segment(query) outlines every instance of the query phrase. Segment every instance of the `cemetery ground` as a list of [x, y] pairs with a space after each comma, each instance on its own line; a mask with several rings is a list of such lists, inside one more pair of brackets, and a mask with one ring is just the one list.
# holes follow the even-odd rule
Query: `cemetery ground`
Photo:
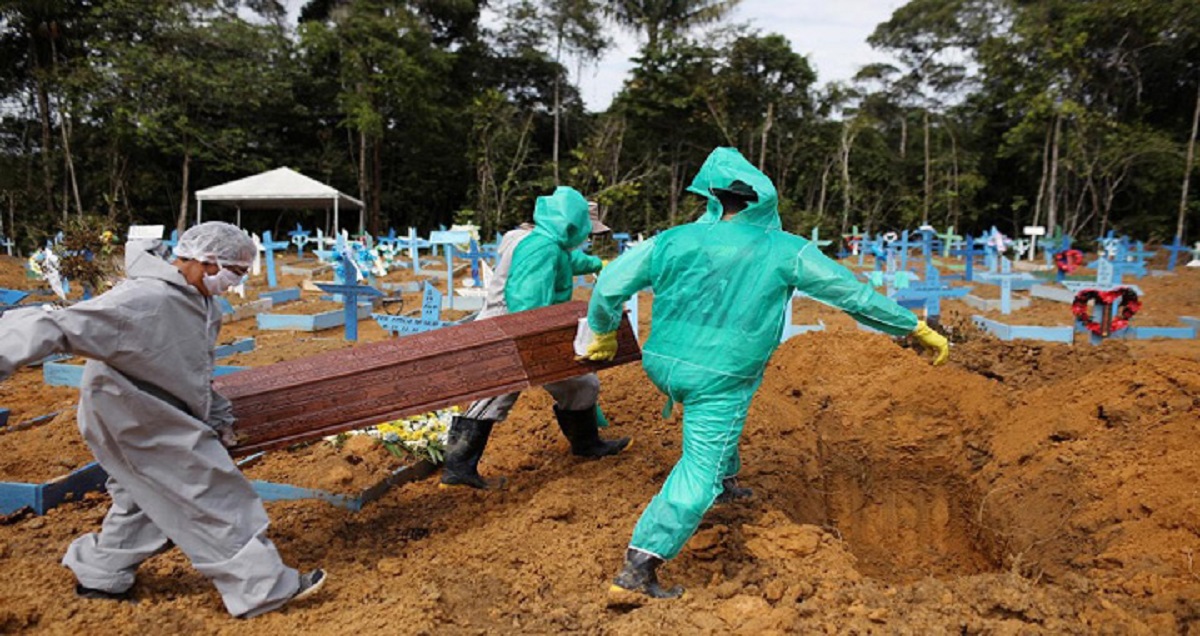
[[[98, 528], [109, 501], [100, 493], [54, 508], [46, 516], [17, 515], [0, 522], [0, 631], [59, 633], [380, 633], [974, 633], [1197, 633], [1200, 623], [1200, 468], [1200, 340], [1108, 341], [1095, 348], [1079, 335], [1073, 345], [997, 340], [972, 328], [967, 306], [947, 300], [942, 310], [954, 342], [949, 365], [938, 368], [884, 336], [862, 332], [845, 316], [812, 302], [795, 302], [795, 324], [826, 323], [826, 332], [795, 336], [775, 353], [746, 423], [741, 480], [756, 492], [751, 502], [714, 507], [684, 552], [660, 571], [666, 581], [688, 587], [684, 600], [609, 608], [606, 593], [638, 515], [660, 486], [679, 455], [680, 413], [662, 420], [663, 399], [636, 364], [604, 372], [601, 402], [613, 426], [605, 435], [631, 435], [633, 447], [615, 458], [587, 462], [570, 457], [543, 390], [527, 391], [506, 423], [497, 427], [480, 469], [485, 475], [508, 475], [508, 488], [493, 492], [438, 488], [435, 477], [405, 484], [356, 513], [314, 500], [267, 503], [273, 537], [289, 565], [327, 568], [331, 583], [312, 601], [245, 622], [227, 616], [214, 589], [176, 550], [154, 558], [140, 568], [134, 605], [76, 599], [70, 572], [57, 564], [69, 540]], [[36, 481], [64, 473], [90, 457], [74, 429], [75, 389], [43, 385], [40, 369], [25, 369], [0, 387], [0, 406], [12, 409], [12, 423], [59, 411], [43, 424], [0, 436], [0, 481]], [[248, 469], [299, 485], [352, 490], [394, 466], [394, 457], [362, 441], [337, 447], [322, 443], [278, 453]], [[222, 360], [222, 365], [257, 366], [346, 346], [340, 327], [315, 333], [258, 331], [250, 319], [225, 325], [223, 343], [253, 335], [257, 348]], [[1146, 293], [1145, 324], [1170, 325], [1200, 309], [1200, 270], [1181, 269], [1173, 276], [1138, 280]], [[1071, 324], [1069, 305], [1036, 300], [1030, 308], [998, 319], [1026, 324]], [[30, 289], [17, 260], [0, 257], [0, 287]], [[301, 313], [334, 308], [307, 291], [286, 310]], [[359, 323], [363, 343], [388, 337], [372, 320]], [[284, 276], [280, 287], [296, 287], [301, 279]], [[421, 306], [413, 293], [404, 308]]]

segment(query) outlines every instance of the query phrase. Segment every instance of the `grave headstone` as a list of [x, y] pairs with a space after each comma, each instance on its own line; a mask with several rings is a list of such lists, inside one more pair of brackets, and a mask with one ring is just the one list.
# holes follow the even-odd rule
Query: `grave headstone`
[[951, 225], [944, 234], [937, 235], [942, 241], [942, 258], [948, 258], [951, 254], [951, 250], [956, 249], [962, 242], [964, 238], [962, 235], [958, 235], [954, 233], [955, 227]]
[[12, 251], [15, 244], [12, 239], [0, 234], [0, 245], [4, 246], [6, 250], [7, 256], [11, 257], [13, 255]]

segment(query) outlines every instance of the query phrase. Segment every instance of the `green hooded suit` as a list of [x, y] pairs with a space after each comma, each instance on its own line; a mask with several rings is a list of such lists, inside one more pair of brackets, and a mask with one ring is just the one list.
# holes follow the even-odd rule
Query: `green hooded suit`
[[[669, 399], [684, 406], [682, 455], [659, 493], [648, 506], [635, 528], [630, 547], [667, 559], [676, 556], [722, 489], [722, 479], [736, 474], [739, 468], [738, 443], [752, 396], [760, 384], [765, 366], [780, 341], [787, 301], [797, 289], [819, 301], [837, 307], [864, 324], [892, 335], [906, 335], [917, 327], [917, 316], [855, 279], [854, 274], [825, 256], [807, 240], [781, 230], [776, 191], [770, 179], [731, 148], [719, 148], [710, 155], [688, 190], [708, 199], [706, 212], [698, 221], [670, 229], [624, 253], [605, 268], [597, 283], [589, 306], [588, 323], [597, 334], [615, 331], [621, 319], [624, 301], [643, 288], [653, 288], [654, 304], [651, 332], [643, 350], [643, 365], [650, 379]], [[751, 186], [759, 198], [729, 220], [722, 221], [723, 209], [712, 188], [729, 188], [736, 180]]]

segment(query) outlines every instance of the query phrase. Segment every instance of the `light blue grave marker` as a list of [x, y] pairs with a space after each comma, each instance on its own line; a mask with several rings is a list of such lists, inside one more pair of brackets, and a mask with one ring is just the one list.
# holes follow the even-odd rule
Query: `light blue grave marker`
[[6, 248], [7, 256], [12, 257], [12, 250], [15, 244], [12, 239], [0, 234], [0, 245], [2, 245]]
[[964, 275], [965, 282], [973, 282], [974, 274], [974, 266], [975, 260], [978, 256], [986, 253], [986, 250], [977, 249], [977, 245], [970, 234], [966, 234], [964, 243], [962, 247], [951, 252], [954, 256], [959, 256], [963, 257], [965, 266]]
[[819, 227], [815, 226], [812, 229], [810, 242], [814, 243], [818, 248], [822, 248], [832, 244], [832, 240], [820, 240], [820, 231]]
[[324, 291], [341, 297], [344, 307], [345, 331], [345, 339], [349, 341], [357, 341], [358, 331], [357, 327], [358, 319], [358, 300], [360, 296], [371, 298], [383, 296], [382, 292], [370, 286], [354, 284], [334, 284], [316, 283], [317, 287]]
[[619, 233], [614, 233], [612, 237], [616, 243], [618, 254], [623, 253], [631, 239], [630, 233], [621, 232]]
[[474, 281], [476, 287], [481, 287], [482, 283], [480, 275], [481, 270], [479, 265], [480, 261], [487, 259], [494, 259], [496, 255], [494, 251], [489, 253], [488, 251], [481, 249], [477, 242], [473, 238], [469, 242], [469, 248], [467, 252], [460, 255], [471, 261], [471, 275]]
[[1191, 251], [1189, 248], [1183, 245], [1182, 240], [1180, 236], [1176, 236], [1172, 244], [1164, 248], [1170, 252], [1170, 256], [1168, 262], [1167, 271], [1174, 271], [1179, 254]]
[[454, 292], [453, 275], [454, 269], [453, 264], [454, 244], [467, 243], [470, 239], [470, 234], [465, 231], [436, 231], [431, 233], [430, 243], [436, 246], [441, 245], [445, 254], [447, 269], [447, 284], [449, 309], [454, 309]]
[[288, 241], [273, 241], [270, 230], [263, 232], [262, 247], [265, 254], [265, 263], [267, 271], [268, 287], [273, 289], [278, 285], [277, 281], [274, 254], [275, 250], [286, 250], [289, 245]]
[[302, 228], [301, 224], [297, 223], [296, 229], [288, 232], [291, 243], [297, 247], [298, 251], [298, 258], [303, 259], [303, 252], [304, 248], [310, 241], [311, 232]]
[[442, 303], [442, 293], [431, 284], [427, 282], [425, 287], [420, 318], [414, 318], [381, 314], [373, 314], [372, 316], [381, 327], [395, 336], [403, 336], [412, 335], [441, 328], [452, 323], [440, 320], [440, 315]]

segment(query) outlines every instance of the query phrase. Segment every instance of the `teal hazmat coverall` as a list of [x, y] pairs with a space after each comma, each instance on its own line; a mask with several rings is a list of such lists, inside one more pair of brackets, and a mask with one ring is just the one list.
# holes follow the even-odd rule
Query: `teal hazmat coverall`
[[[766, 363], [780, 342], [787, 301], [797, 289], [822, 302], [841, 309], [865, 325], [895, 336], [910, 334], [917, 326], [917, 316], [855, 279], [853, 273], [827, 258], [808, 240], [781, 230], [776, 190], [770, 179], [732, 148], [719, 148], [711, 154], [687, 190], [707, 199], [706, 212], [698, 221], [671, 229], [631, 249], [609, 264], [599, 277], [589, 305], [588, 326], [599, 335], [617, 330], [627, 298], [645, 288], [652, 288], [654, 296], [651, 331], [643, 349], [643, 366], [650, 379], [670, 400], [684, 405], [682, 456], [635, 526], [630, 548], [665, 559], [675, 558], [722, 490], [722, 479], [736, 475], [740, 467], [738, 442], [752, 397], [761, 383]], [[723, 209], [712, 188], [729, 188], [736, 179], [751, 186], [759, 198], [727, 221], [722, 221]]]
[[[592, 227], [586, 198], [571, 187], [558, 187], [552, 195], [538, 198], [535, 205], [533, 229], [521, 227], [506, 233], [499, 246], [498, 263], [488, 290], [486, 304], [478, 320], [567, 302], [572, 298], [574, 276], [601, 271], [602, 260], [577, 249], [587, 240]], [[554, 398], [560, 410], [575, 411], [594, 408], [599, 396], [600, 382], [594, 373], [550, 384], [544, 387]], [[463, 415], [471, 419], [504, 421], [521, 393], [515, 392], [474, 402]]]

